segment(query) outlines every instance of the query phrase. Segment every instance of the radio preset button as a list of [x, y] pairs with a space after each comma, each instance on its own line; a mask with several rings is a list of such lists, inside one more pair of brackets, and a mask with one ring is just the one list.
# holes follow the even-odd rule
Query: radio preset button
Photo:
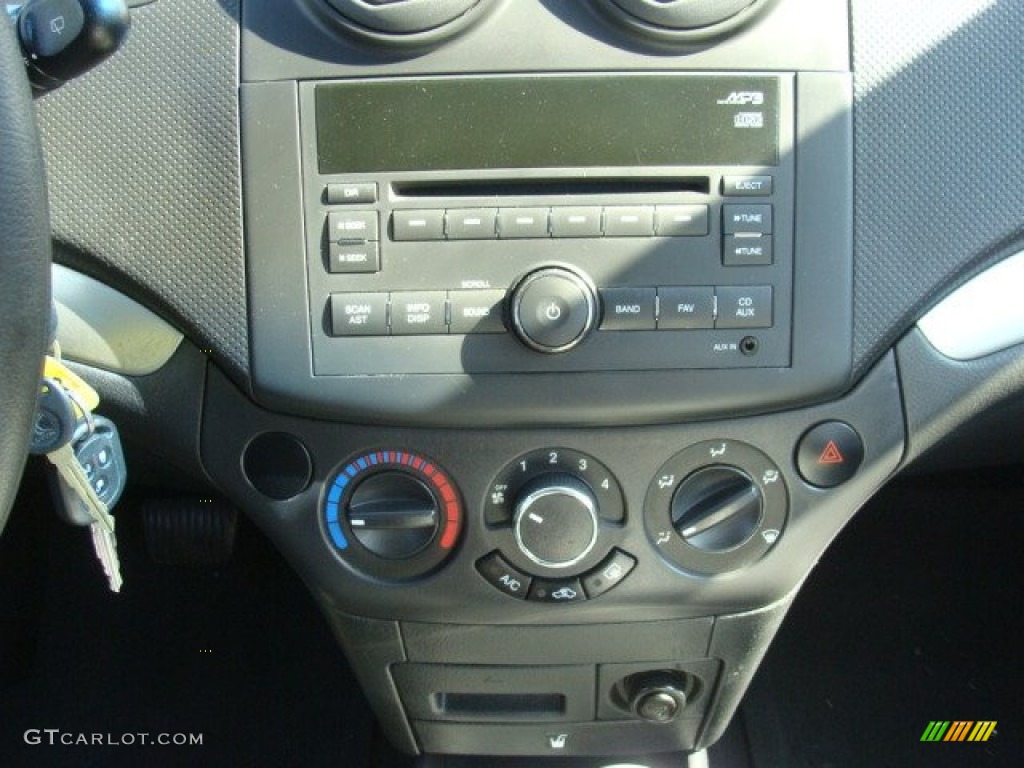
[[654, 232], [654, 208], [650, 206], [610, 206], [604, 208], [604, 234], [608, 237], [639, 237], [652, 236]]
[[378, 214], [374, 211], [336, 211], [328, 213], [328, 240], [333, 243], [375, 241], [379, 240], [379, 225]]
[[739, 286], [737, 287], [720, 287], [716, 288], [717, 302], [717, 315], [715, 327], [720, 329], [731, 328], [767, 328], [773, 325], [772, 286]]
[[729, 175], [722, 178], [722, 194], [726, 196], [770, 196], [773, 192], [773, 177], [766, 175]]
[[391, 330], [393, 335], [411, 335], [446, 334], [448, 330], [445, 317], [446, 295], [445, 291], [427, 291], [425, 292], [396, 292], [391, 294]]
[[550, 209], [546, 208], [503, 208], [498, 211], [498, 236], [502, 239], [545, 238], [549, 235], [548, 224]]
[[443, 210], [395, 210], [392, 215], [392, 236], [395, 241], [431, 241], [444, 239], [444, 222], [445, 216]]
[[764, 266], [773, 264], [773, 239], [771, 235], [740, 234], [742, 235], [725, 235], [723, 239], [723, 266]]
[[340, 293], [330, 295], [332, 336], [381, 336], [388, 335], [388, 323], [387, 319], [388, 301], [388, 293]]
[[373, 273], [380, 271], [380, 260], [379, 243], [371, 241], [357, 243], [330, 243], [328, 272], [338, 274]]
[[496, 231], [496, 209], [480, 208], [476, 209], [447, 209], [445, 216], [446, 220], [445, 229], [448, 239], [454, 240], [473, 239], [493, 239], [497, 236]]
[[658, 287], [659, 306], [658, 329], [709, 329], [714, 327], [714, 287], [709, 287]]
[[725, 234], [739, 234], [744, 233], [771, 234], [773, 229], [772, 205], [752, 205], [724, 204], [723, 209], [723, 230]]
[[626, 331], [641, 330], [652, 330], [656, 328], [655, 308], [657, 291], [653, 288], [609, 288], [601, 291], [603, 301], [604, 313], [601, 329]]
[[587, 207], [579, 206], [577, 207], [554, 207], [551, 211], [551, 235], [556, 238], [596, 238], [602, 236], [602, 209], [598, 206]]
[[331, 205], [338, 204], [364, 204], [377, 202], [378, 196], [378, 188], [376, 182], [362, 182], [358, 183], [327, 183], [325, 198], [326, 203]]
[[655, 207], [655, 235], [663, 237], [675, 237], [706, 236], [709, 231], [709, 224], [708, 205], [660, 205]]
[[505, 329], [502, 319], [502, 303], [506, 293], [501, 290], [463, 290], [465, 291], [450, 291], [450, 332], [456, 334], [503, 333]]

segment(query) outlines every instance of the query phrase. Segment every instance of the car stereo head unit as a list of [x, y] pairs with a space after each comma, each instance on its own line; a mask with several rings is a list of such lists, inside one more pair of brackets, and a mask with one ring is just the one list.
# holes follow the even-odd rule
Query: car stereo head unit
[[793, 191], [793, 77], [773, 75], [628, 74], [615, 77], [586, 75], [443, 77], [308, 83], [300, 87], [304, 132], [308, 282], [314, 374], [319, 376], [685, 369], [788, 366], [790, 358]]
[[377, 76], [246, 83], [242, 91], [243, 159], [252, 333], [253, 395], [263, 404], [299, 413], [408, 424], [582, 424], [639, 423], [761, 411], [836, 393], [849, 383], [851, 349], [851, 82], [843, 72], [632, 72]]

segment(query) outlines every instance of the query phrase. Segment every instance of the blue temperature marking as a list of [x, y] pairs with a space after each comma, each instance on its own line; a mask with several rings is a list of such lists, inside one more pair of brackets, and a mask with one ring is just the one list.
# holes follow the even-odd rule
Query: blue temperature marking
[[337, 504], [343, 493], [347, 481], [343, 484], [336, 480], [329, 493], [327, 501], [330, 503]]
[[341, 528], [339, 522], [329, 522], [328, 529], [329, 533], [334, 544], [339, 550], [343, 550], [347, 549], [348, 543]]
[[367, 469], [368, 465], [365, 458], [361, 458], [356, 461], [359, 468], [363, 470]]
[[354, 465], [350, 465], [343, 471], [350, 477], [355, 477], [358, 473], [358, 468]]
[[338, 523], [338, 505], [336, 501], [329, 501], [326, 508], [326, 520], [329, 525]]
[[373, 466], [378, 464], [378, 460], [376, 454], [371, 454], [369, 457], [370, 462]]

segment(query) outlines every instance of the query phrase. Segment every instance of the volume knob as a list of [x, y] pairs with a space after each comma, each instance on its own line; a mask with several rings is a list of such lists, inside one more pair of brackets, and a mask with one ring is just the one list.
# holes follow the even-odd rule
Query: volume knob
[[567, 268], [548, 267], [529, 274], [520, 281], [513, 290], [510, 305], [511, 325], [521, 341], [530, 348], [545, 353], [558, 353], [568, 351], [582, 342], [594, 327], [598, 314], [598, 302], [596, 290], [587, 278]]
[[536, 478], [521, 489], [515, 508], [514, 531], [517, 544], [524, 555], [532, 561], [543, 567], [558, 569], [571, 567], [585, 558], [598, 542], [598, 505], [593, 493], [587, 484], [575, 476], [565, 473], [552, 473]]

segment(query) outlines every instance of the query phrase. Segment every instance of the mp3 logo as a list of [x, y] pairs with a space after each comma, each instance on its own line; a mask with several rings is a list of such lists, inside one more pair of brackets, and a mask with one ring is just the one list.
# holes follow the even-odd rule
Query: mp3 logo
[[734, 91], [725, 98], [717, 101], [717, 105], [730, 105], [734, 106], [757, 105], [762, 105], [764, 102], [764, 93], [757, 91]]

